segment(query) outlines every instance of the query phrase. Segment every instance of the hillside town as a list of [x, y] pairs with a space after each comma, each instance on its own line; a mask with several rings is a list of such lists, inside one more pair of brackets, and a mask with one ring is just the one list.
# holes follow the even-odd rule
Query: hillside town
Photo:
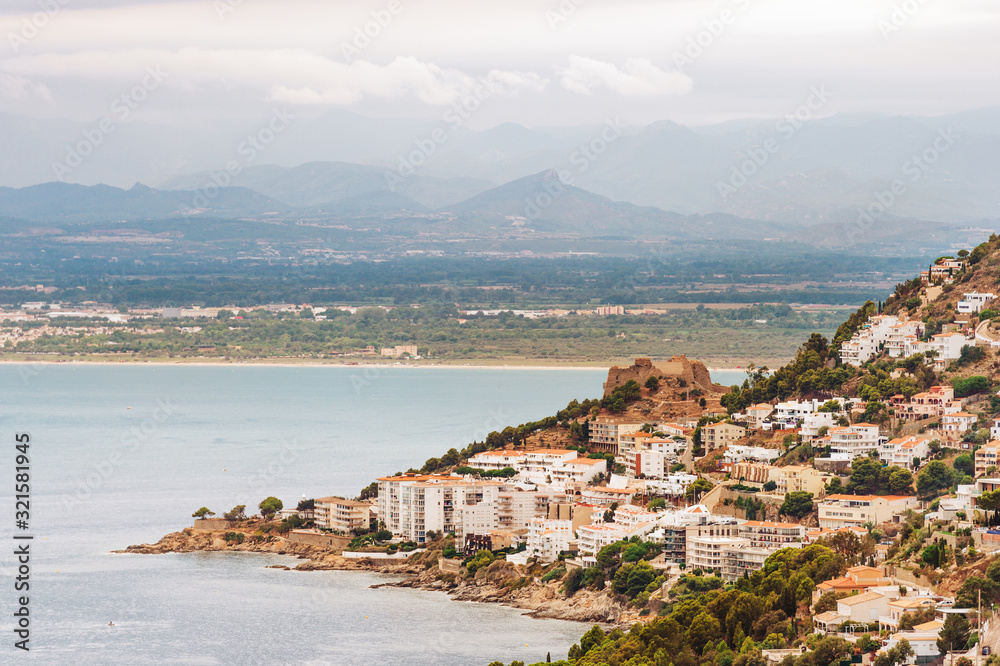
[[[655, 544], [660, 552], [650, 565], [668, 581], [675, 581], [686, 572], [716, 576], [731, 584], [762, 568], [770, 556], [785, 548], [802, 549], [812, 544], [838, 544], [858, 562], [841, 577], [816, 582], [811, 599], [814, 606], [830, 592], [835, 603], [812, 618], [815, 633], [856, 638], [858, 628], [884, 637], [880, 647], [888, 651], [905, 639], [919, 664], [939, 656], [937, 641], [948, 617], [959, 616], [979, 627], [981, 609], [957, 604], [955, 590], [942, 591], [934, 568], [912, 570], [897, 556], [909, 526], [916, 521], [931, 533], [930, 543], [945, 538], [954, 557], [983, 557], [1000, 552], [1000, 529], [987, 528], [986, 519], [999, 497], [1000, 418], [988, 421], [992, 441], [979, 446], [966, 435], [981, 430], [982, 416], [968, 413], [983, 397], [956, 398], [953, 387], [941, 385], [908, 397], [893, 396], [889, 423], [903, 424], [904, 435], [893, 436], [893, 429], [856, 420], [865, 410], [864, 400], [847, 397], [760, 403], [730, 415], [711, 413], [668, 421], [601, 414], [588, 422], [588, 441], [572, 448], [518, 446], [478, 451], [446, 473], [404, 473], [377, 479], [377, 498], [369, 502], [330, 498], [316, 500], [315, 512], [300, 514], [317, 527], [291, 531], [290, 539], [313, 531], [352, 534], [360, 523], [391, 532], [394, 541], [424, 546], [441, 534], [453, 535], [456, 552], [470, 558], [483, 551], [506, 553], [505, 560], [513, 565], [553, 564], [585, 570], [596, 566], [603, 548], [629, 541]], [[972, 461], [952, 493], [917, 493], [925, 469], [955, 452]], [[905, 478], [894, 486], [857, 493], [859, 459], [879, 469], [901, 470]], [[671, 376], [647, 359], [638, 359], [631, 370], [655, 379], [646, 388]], [[928, 619], [911, 626], [899, 619], [916, 608]], [[691, 378], [691, 362], [671, 359]], [[983, 646], [977, 645], [957, 656], [974, 656]], [[992, 503], [986, 508], [979, 505], [985, 495]], [[770, 657], [789, 653], [771, 649]], [[816, 454], [802, 462], [805, 450]], [[984, 620], [981, 635], [991, 630]]]
[[[561, 592], [569, 596], [582, 587], [623, 600], [627, 609], [614, 616], [615, 624], [640, 625], [684, 604], [684, 590], [732, 589], [761, 596], [760, 586], [794, 559], [815, 577], [790, 578], [795, 588], [777, 619], [782, 630], [750, 641], [765, 663], [788, 664], [829, 638], [855, 663], [981, 664], [1000, 640], [995, 613], [1000, 602], [1000, 388], [992, 372], [994, 293], [953, 289], [970, 268], [948, 257], [935, 263], [924, 277], [902, 286], [885, 304], [868, 303], [841, 327], [833, 344], [813, 334], [792, 363], [775, 371], [749, 366], [742, 386], [715, 385], [703, 363], [680, 356], [610, 368], [601, 399], [572, 402], [552, 417], [499, 432], [407, 471], [379, 478], [356, 499], [324, 496], [280, 511], [286, 542], [337, 548], [343, 557], [412, 560], [420, 553], [436, 554], [434, 589], [487, 584], [479, 569], [537, 585], [562, 581]], [[831, 556], [837, 566], [817, 566]]]

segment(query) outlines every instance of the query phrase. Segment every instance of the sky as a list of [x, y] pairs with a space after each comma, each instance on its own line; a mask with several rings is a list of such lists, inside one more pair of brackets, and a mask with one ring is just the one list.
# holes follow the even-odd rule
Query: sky
[[1000, 4], [992, 0], [515, 0], [204, 0], [196, 2], [141, 2], [102, 0], [0, 0], [0, 112], [87, 121], [107, 116], [116, 103], [130, 106], [130, 118], [180, 126], [258, 116], [287, 107], [303, 118], [342, 108], [362, 115], [436, 119], [458, 106], [473, 109], [466, 125], [480, 129], [510, 121], [532, 127], [603, 123], [610, 118], [637, 125], [664, 120], [699, 126], [733, 119], [781, 117], [811, 104], [813, 117], [845, 112], [873, 112], [900, 115], [933, 115], [1000, 105]]

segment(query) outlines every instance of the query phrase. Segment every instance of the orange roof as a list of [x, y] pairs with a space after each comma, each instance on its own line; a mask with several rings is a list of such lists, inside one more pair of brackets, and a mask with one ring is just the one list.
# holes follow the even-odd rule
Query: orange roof
[[344, 498], [332, 497], [326, 497], [322, 498], [315, 498], [314, 502], [319, 503], [335, 503], [343, 506], [358, 507], [372, 507], [369, 503], [350, 500]]
[[523, 451], [509, 451], [505, 449], [503, 450], [495, 450], [485, 451], [475, 454], [475, 456], [485, 456], [508, 457], [516, 456], [519, 457], [527, 454]]
[[566, 461], [566, 464], [597, 465], [607, 460], [603, 458], [599, 459], [581, 458], [577, 458], [572, 460]]

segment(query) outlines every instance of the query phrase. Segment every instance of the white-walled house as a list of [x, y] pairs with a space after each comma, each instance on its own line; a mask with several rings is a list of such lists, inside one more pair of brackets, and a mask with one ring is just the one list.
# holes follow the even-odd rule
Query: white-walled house
[[980, 312], [985, 306], [989, 302], [995, 299], [996, 295], [990, 292], [985, 293], [975, 292], [964, 293], [964, 298], [956, 304], [956, 311], [963, 314], [972, 314]]
[[868, 454], [878, 449], [880, 443], [879, 426], [867, 423], [858, 423], [845, 427], [841, 426], [830, 428], [827, 435], [830, 439], [829, 443], [832, 453], [841, 455], [851, 459]]
[[978, 421], [978, 416], [965, 412], [957, 412], [943, 415], [941, 421], [941, 428], [944, 432], [957, 433], [964, 433], [973, 429]]
[[800, 432], [803, 442], [807, 442], [819, 436], [820, 429], [824, 427], [828, 429], [834, 427], [835, 423], [835, 415], [830, 412], [815, 412], [804, 417]]
[[918, 435], [905, 436], [907, 437], [895, 438], [883, 443], [879, 448], [879, 457], [886, 465], [897, 466], [907, 469], [912, 469], [915, 459], [926, 460], [930, 452], [929, 445], [932, 438]]

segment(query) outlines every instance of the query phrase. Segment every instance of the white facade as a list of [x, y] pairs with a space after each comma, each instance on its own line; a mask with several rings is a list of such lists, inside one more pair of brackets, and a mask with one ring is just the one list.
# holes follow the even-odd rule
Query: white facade
[[807, 401], [794, 401], [780, 402], [775, 405], [773, 419], [783, 421], [803, 419], [816, 411], [823, 402], [816, 400], [811, 400]]
[[996, 295], [990, 292], [985, 293], [975, 292], [964, 293], [964, 299], [958, 302], [956, 308], [956, 312], [964, 314], [972, 314], [980, 312], [988, 302], [996, 298]]
[[557, 560], [560, 553], [569, 550], [569, 544], [573, 538], [572, 521], [566, 520], [533, 519], [530, 524], [526, 551], [529, 557], [536, 557], [542, 562], [548, 563]]
[[501, 470], [509, 467], [519, 470], [527, 455], [522, 451], [494, 450], [477, 453], [469, 459], [467, 466], [477, 469], [486, 470]]
[[829, 428], [827, 435], [830, 439], [831, 451], [836, 454], [842, 454], [852, 459], [869, 453], [878, 449], [880, 444], [879, 429], [877, 425], [862, 423], [858, 423], [850, 426]]
[[746, 461], [770, 462], [780, 457], [780, 450], [762, 447], [739, 445], [730, 445], [724, 455], [723, 461], [731, 463]]
[[849, 341], [843, 344], [840, 350], [840, 355], [843, 362], [852, 366], [859, 367], [878, 354], [882, 347], [887, 341], [894, 327], [902, 322], [899, 318], [889, 315], [872, 315], [852, 337]]
[[957, 412], [949, 414], [942, 415], [941, 428], [944, 432], [960, 433], [964, 433], [974, 428], [979, 419], [976, 415], [965, 412]]
[[880, 445], [879, 452], [879, 457], [885, 464], [897, 466], [907, 469], [912, 468], [916, 459], [926, 460], [929, 453], [929, 443], [932, 438], [921, 436], [908, 436], [889, 440]]
[[834, 427], [835, 423], [835, 415], [830, 412], [815, 412], [804, 417], [800, 432], [803, 441], [807, 442], [819, 436], [819, 430], [824, 427], [828, 429]]

